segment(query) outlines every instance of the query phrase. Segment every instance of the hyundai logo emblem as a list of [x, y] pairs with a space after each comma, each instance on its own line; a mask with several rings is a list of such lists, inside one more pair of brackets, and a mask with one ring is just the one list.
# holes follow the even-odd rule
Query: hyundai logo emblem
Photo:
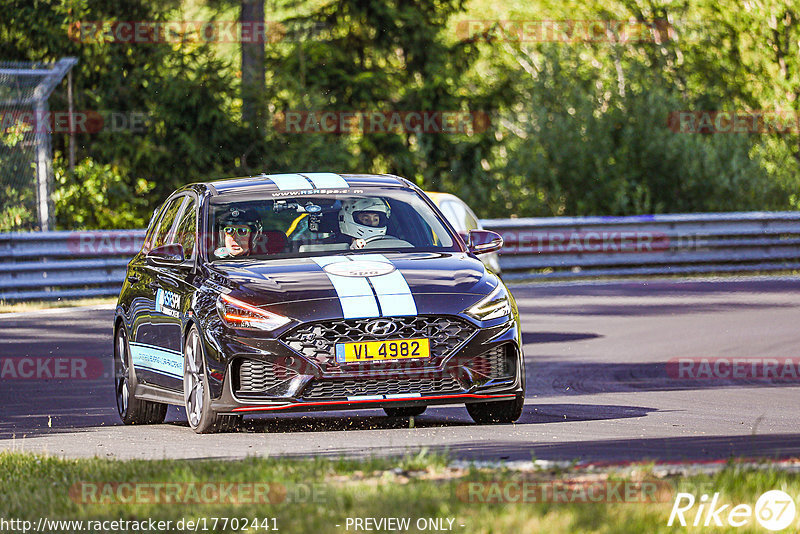
[[394, 333], [398, 330], [398, 325], [391, 320], [385, 319], [378, 319], [368, 323], [365, 327], [365, 330], [370, 334], [377, 337], [383, 337], [388, 336]]

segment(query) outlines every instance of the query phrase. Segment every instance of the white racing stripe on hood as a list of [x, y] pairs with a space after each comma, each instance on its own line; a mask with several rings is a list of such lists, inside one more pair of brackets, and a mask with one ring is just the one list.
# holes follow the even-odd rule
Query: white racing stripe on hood
[[[414, 316], [418, 313], [413, 296], [405, 278], [399, 270], [395, 269], [391, 274], [369, 277], [370, 282], [379, 301], [383, 316]], [[364, 260], [392, 264], [392, 262], [380, 254], [365, 254], [358, 257]]]
[[315, 188], [320, 189], [337, 189], [348, 188], [350, 187], [346, 180], [338, 174], [330, 173], [304, 173], [303, 176], [312, 182]]
[[302, 190], [311, 189], [312, 185], [310, 181], [304, 177], [298, 174], [278, 174], [276, 175], [267, 175], [266, 177], [275, 183], [278, 188], [283, 191], [288, 190]]
[[[416, 316], [418, 312], [413, 296], [405, 278], [399, 270], [395, 270], [388, 274], [368, 277], [349, 277], [326, 273], [334, 287], [342, 307], [344, 319], [386, 316]], [[330, 264], [351, 261], [357, 262], [361, 260], [378, 262], [393, 265], [391, 261], [379, 254], [361, 254], [356, 257], [344, 256], [338, 256], [310, 258], [322, 268]], [[377, 307], [380, 302], [380, 313]]]
[[[348, 277], [331, 274], [326, 272], [326, 274], [333, 285], [339, 299], [345, 319], [377, 317], [380, 315], [374, 294], [366, 277]], [[310, 258], [322, 268], [329, 264], [349, 261], [346, 257], [339, 256]]]
[[266, 175], [264, 176], [274, 182], [279, 189], [283, 191], [296, 190], [321, 189], [345, 189], [350, 187], [346, 180], [338, 174], [330, 173], [308, 173], [304, 174], [286, 174]]

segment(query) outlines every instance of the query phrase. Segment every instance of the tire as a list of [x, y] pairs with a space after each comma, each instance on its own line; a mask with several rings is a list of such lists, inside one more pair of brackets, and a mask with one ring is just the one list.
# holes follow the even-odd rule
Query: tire
[[426, 410], [427, 406], [413, 406], [409, 407], [388, 407], [384, 408], [386, 415], [390, 417], [408, 417], [417, 416], [423, 414]]
[[164, 422], [167, 411], [167, 405], [155, 402], [136, 399], [134, 393], [137, 383], [134, 371], [130, 362], [130, 350], [124, 327], [120, 326], [115, 334], [114, 353], [115, 391], [118, 413], [123, 423], [128, 425], [143, 424], [159, 424]]
[[212, 409], [202, 344], [199, 332], [196, 326], [192, 326], [187, 336], [184, 348], [184, 399], [187, 418], [189, 425], [196, 433], [200, 434], [233, 431], [241, 421], [241, 416], [233, 415], [219, 415]]
[[524, 394], [520, 394], [512, 400], [491, 402], [475, 403], [470, 403], [466, 404], [467, 411], [475, 423], [484, 424], [511, 423], [519, 419], [522, 413], [524, 405]]

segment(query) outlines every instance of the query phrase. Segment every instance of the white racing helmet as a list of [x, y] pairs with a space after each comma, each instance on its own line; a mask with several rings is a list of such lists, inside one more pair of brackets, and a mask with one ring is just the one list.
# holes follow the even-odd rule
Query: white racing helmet
[[[356, 239], [361, 239], [368, 241], [386, 235], [388, 219], [391, 215], [391, 208], [385, 201], [379, 198], [363, 198], [359, 199], [347, 200], [342, 202], [342, 207], [339, 213], [339, 228], [342, 233]], [[375, 226], [366, 225], [358, 222], [358, 217], [362, 212], [366, 212], [378, 215], [378, 224]]]

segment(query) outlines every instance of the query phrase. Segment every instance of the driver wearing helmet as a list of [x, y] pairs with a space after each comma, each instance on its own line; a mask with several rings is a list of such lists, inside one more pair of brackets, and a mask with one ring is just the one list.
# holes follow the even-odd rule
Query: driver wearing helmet
[[362, 198], [343, 201], [339, 216], [339, 226], [341, 233], [353, 238], [349, 248], [354, 249], [364, 248], [370, 242], [381, 239], [386, 235], [388, 221], [391, 215], [391, 208], [385, 201], [379, 198]]
[[261, 223], [256, 214], [240, 208], [232, 207], [220, 216], [218, 220], [218, 227], [220, 234], [220, 240], [225, 244], [214, 251], [214, 255], [218, 258], [247, 257], [251, 252], [254, 241], [261, 229]]

